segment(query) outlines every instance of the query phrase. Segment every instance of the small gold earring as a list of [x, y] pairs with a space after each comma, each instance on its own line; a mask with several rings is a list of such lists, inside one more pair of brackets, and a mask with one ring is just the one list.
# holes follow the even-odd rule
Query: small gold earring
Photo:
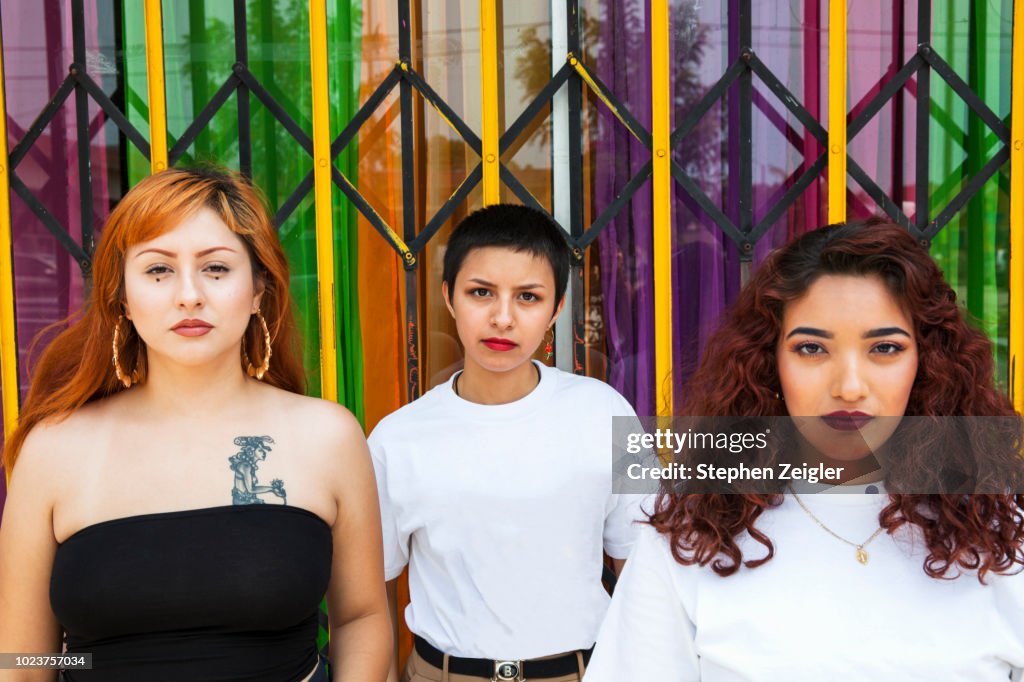
[[244, 338], [243, 336], [242, 353], [243, 362], [246, 366], [246, 373], [260, 381], [269, 369], [272, 350], [270, 335], [266, 322], [259, 309], [254, 314], [257, 318], [262, 328], [265, 349], [262, 364], [257, 368], [252, 364], [246, 352]]

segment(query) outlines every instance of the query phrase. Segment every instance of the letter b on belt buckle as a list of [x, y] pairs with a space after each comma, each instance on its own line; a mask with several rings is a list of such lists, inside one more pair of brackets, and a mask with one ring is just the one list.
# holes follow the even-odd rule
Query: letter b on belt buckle
[[522, 674], [523, 668], [521, 660], [507, 661], [495, 661], [494, 675], [491, 682], [526, 682]]

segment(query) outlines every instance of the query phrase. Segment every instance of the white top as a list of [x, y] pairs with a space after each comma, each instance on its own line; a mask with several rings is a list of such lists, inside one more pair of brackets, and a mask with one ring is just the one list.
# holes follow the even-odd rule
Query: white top
[[464, 400], [454, 393], [451, 380], [382, 420], [369, 438], [377, 479], [382, 514], [386, 580], [395, 579], [409, 563], [410, 599], [405, 615], [408, 628], [444, 652], [462, 657], [528, 659], [592, 646], [610, 598], [601, 584], [603, 550], [616, 559], [626, 557], [632, 545], [643, 496], [612, 494], [612, 416], [636, 416], [625, 399], [605, 383], [539, 365], [542, 379], [533, 391], [518, 401], [500, 405], [483, 405]]
[[[856, 562], [855, 549], [826, 534], [788, 494], [782, 506], [765, 512], [757, 522], [773, 542], [776, 556], [765, 565], [722, 578], [706, 567], [680, 565], [673, 559], [666, 537], [644, 526], [618, 585], [584, 682], [679, 681], [726, 682], [751, 681], [823, 682], [871, 681], [971, 682], [1019, 680], [1024, 662], [1024, 574], [1001, 576], [989, 574], [984, 586], [970, 573], [953, 580], [935, 580], [923, 572], [924, 543], [913, 529], [901, 528], [895, 538], [882, 533], [865, 548], [871, 554], [867, 566]], [[799, 497], [824, 524], [843, 537], [861, 544], [878, 528], [877, 517], [889, 496], [818, 494]], [[764, 557], [764, 548], [743, 535], [744, 558]]]

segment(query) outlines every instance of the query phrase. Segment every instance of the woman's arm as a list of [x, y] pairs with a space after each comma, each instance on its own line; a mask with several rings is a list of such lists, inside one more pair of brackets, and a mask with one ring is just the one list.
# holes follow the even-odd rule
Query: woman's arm
[[399, 654], [398, 639], [398, 632], [399, 628], [398, 617], [398, 612], [397, 579], [387, 581], [386, 586], [389, 613], [391, 621], [391, 629], [393, 641], [393, 653], [389, 672], [387, 682], [398, 682], [399, 676], [399, 665], [398, 658]]
[[[61, 651], [61, 630], [49, 602], [49, 585], [56, 548], [52, 520], [54, 493], [53, 466], [47, 461], [51, 455], [44, 441], [49, 440], [40, 432], [46, 428], [38, 425], [25, 441], [12, 477], [0, 527], [0, 653], [57, 653]], [[57, 679], [54, 670], [0, 670], [0, 682], [32, 682]]]
[[384, 583], [381, 527], [374, 475], [366, 442], [359, 424], [347, 411], [337, 407], [335, 420], [338, 425], [332, 441], [338, 455], [329, 477], [333, 483], [337, 505], [337, 516], [332, 530], [334, 547], [331, 576], [327, 597], [330, 626], [330, 657], [334, 682], [379, 682], [387, 676], [393, 653], [391, 626]]

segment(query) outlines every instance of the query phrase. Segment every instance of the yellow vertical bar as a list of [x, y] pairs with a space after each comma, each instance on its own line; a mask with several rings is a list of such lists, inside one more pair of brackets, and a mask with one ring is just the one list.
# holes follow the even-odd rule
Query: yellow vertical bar
[[498, 49], [496, 0], [480, 0], [480, 30], [481, 52], [480, 64], [481, 74], [482, 116], [483, 201], [485, 206], [500, 202], [499, 119], [497, 54]]
[[655, 330], [657, 410], [660, 416], [671, 416], [673, 409], [672, 382], [670, 378], [672, 370], [672, 269], [670, 131], [671, 104], [669, 38], [669, 0], [653, 0], [651, 6], [652, 131], [653, 161], [652, 177], [653, 197]]
[[847, 151], [846, 147], [847, 87], [847, 0], [829, 0], [828, 99], [828, 219], [829, 223], [846, 222], [846, 199]]
[[316, 241], [320, 337], [321, 397], [336, 402], [338, 397], [337, 374], [333, 225], [329, 109], [328, 55], [326, 0], [309, 0], [311, 74], [312, 78], [312, 107]]
[[162, 21], [162, 0], [144, 0], [146, 58], [149, 106], [150, 144], [151, 170], [156, 172], [167, 168], [168, 162], [167, 127]]
[[1011, 108], [1010, 209], [1009, 318], [1009, 360], [1010, 374], [1009, 381], [1011, 398], [1017, 412], [1024, 414], [1024, 0], [1015, 0], [1013, 18], [1011, 84]]
[[[14, 303], [12, 227], [9, 195], [9, 162], [7, 142], [5, 86], [2, 35], [0, 35], [0, 390], [2, 390], [3, 424], [5, 439], [9, 438], [17, 423], [19, 407], [18, 360]], [[6, 472], [8, 480], [11, 472]]]

